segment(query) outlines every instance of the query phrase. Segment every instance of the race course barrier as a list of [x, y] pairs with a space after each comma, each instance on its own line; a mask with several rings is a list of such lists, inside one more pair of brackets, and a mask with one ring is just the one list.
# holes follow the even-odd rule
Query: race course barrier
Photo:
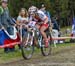
[[[75, 37], [59, 37], [57, 38], [53, 38], [50, 40], [62, 40], [71, 39], [75, 39]], [[12, 46], [20, 44], [20, 42], [16, 42], [14, 43], [6, 44], [2, 46], [0, 46], [0, 48], [9, 47], [11, 44]], [[56, 47], [56, 44], [53, 45]]]
[[71, 39], [75, 39], [75, 37], [62, 37], [54, 38], [53, 36], [52, 40], [60, 40]]
[[[75, 37], [56, 37], [58, 38], [53, 37], [50, 39], [48, 40], [62, 40], [71, 39], [75, 39]], [[54, 47], [58, 47], [55, 45], [58, 43], [54, 42], [53, 45], [54, 43]]]
[[20, 44], [20, 42], [14, 42], [16, 43], [5, 44], [7, 45], [0, 46], [0, 48], [6, 48], [4, 47], [14, 46]]

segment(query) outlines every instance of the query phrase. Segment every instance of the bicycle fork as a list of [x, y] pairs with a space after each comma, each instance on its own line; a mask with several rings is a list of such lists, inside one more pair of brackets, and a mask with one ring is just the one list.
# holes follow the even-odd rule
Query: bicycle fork
[[39, 36], [38, 41], [40, 47], [42, 47], [42, 36]]
[[34, 36], [35, 34], [33, 30], [32, 32], [31, 39], [31, 44], [30, 42], [31, 46], [33, 44]]
[[31, 47], [33, 43], [34, 31], [30, 32], [32, 33], [28, 33], [28, 36], [26, 44], [26, 46], [29, 41], [28, 41], [30, 38], [30, 43], [29, 43]]

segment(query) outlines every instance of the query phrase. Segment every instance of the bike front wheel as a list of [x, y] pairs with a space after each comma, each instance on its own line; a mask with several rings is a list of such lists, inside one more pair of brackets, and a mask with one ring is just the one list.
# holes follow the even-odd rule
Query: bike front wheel
[[24, 59], [30, 59], [32, 56], [34, 51], [33, 40], [33, 36], [31, 32], [26, 32], [23, 36], [23, 40], [21, 45], [22, 55]]

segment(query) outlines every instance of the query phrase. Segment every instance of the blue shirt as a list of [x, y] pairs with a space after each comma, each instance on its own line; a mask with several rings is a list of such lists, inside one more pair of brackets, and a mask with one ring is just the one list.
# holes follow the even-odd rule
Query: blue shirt
[[59, 31], [60, 29], [57, 23], [56, 19], [52, 19], [53, 27], [53, 29], [55, 29]]
[[45, 14], [47, 15], [48, 19], [49, 22], [51, 20], [51, 16], [49, 12], [47, 10]]

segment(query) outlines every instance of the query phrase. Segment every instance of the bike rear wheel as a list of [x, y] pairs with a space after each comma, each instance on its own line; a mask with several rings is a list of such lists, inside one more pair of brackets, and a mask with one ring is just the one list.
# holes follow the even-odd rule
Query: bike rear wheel
[[34, 51], [33, 40], [33, 36], [31, 32], [25, 32], [27, 33], [23, 35], [23, 40], [21, 46], [22, 51], [22, 55], [24, 59], [30, 59], [32, 56]]
[[42, 43], [41, 50], [43, 56], [47, 56], [51, 54], [51, 49], [52, 39], [51, 41], [52, 38], [50, 33], [48, 33], [50, 32], [46, 33], [48, 40], [48, 47], [46, 49], [45, 44], [45, 43], [43, 39], [42, 38], [41, 45]]

